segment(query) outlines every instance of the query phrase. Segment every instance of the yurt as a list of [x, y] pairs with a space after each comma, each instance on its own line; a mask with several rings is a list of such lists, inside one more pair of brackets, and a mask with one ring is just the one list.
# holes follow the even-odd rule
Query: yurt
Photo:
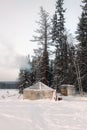
[[52, 99], [53, 95], [53, 93], [55, 90], [49, 87], [41, 82], [39, 82], [29, 87], [24, 89], [23, 92], [23, 98], [26, 99], [34, 100], [39, 99]]

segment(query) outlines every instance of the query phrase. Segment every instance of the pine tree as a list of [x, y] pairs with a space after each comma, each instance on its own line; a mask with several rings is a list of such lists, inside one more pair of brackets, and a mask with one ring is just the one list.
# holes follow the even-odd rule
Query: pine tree
[[32, 85], [31, 76], [32, 76], [31, 73], [26, 70], [22, 70], [21, 68], [19, 75], [19, 84], [18, 82], [19, 86], [18, 84], [19, 89], [19, 93], [23, 93], [23, 89], [28, 87]]
[[75, 58], [74, 60], [75, 56], [76, 58], [75, 54], [76, 56], [75, 51], [76, 53], [75, 46], [73, 44], [69, 44], [71, 45], [68, 47], [68, 72], [67, 76], [68, 74], [67, 79], [67, 83], [73, 85], [77, 86], [76, 85], [76, 71], [74, 62]]
[[65, 20], [64, 16], [65, 10], [63, 8], [63, 0], [57, 0], [56, 3], [56, 10], [52, 21], [53, 21], [52, 36], [53, 43], [55, 47], [55, 54], [54, 69], [54, 85], [57, 90], [58, 90], [58, 85], [63, 84], [61, 83], [66, 83], [67, 81], [67, 63], [68, 65], [67, 59], [68, 61], [67, 56], [68, 58], [67, 53], [68, 53], [67, 50], [67, 36], [65, 32], [65, 24], [64, 26]]
[[44, 84], [48, 85], [49, 83], [49, 60], [48, 47], [50, 43], [50, 27], [49, 16], [47, 12], [41, 7], [40, 10], [40, 20], [37, 22], [39, 26], [39, 29], [36, 30], [36, 34], [37, 32], [36, 36], [33, 36], [34, 39], [31, 41], [36, 42], [41, 45], [41, 54], [43, 54], [37, 57], [37, 62], [36, 62], [38, 66], [37, 67], [37, 68], [39, 71], [38, 70], [36, 74], [38, 75], [36, 77], [40, 78], [38, 80], [43, 82]]
[[[56, 43], [57, 41], [57, 34], [58, 36], [57, 32], [58, 34], [57, 27], [57, 16], [56, 11], [54, 15], [53, 14], [52, 25], [53, 23], [52, 32], [52, 41]], [[58, 44], [58, 43], [57, 42], [57, 44]]]
[[83, 3], [82, 10], [81, 19], [80, 17], [79, 21], [76, 33], [77, 35], [77, 37], [76, 37], [79, 43], [78, 46], [78, 53], [77, 51], [78, 57], [78, 61], [80, 73], [82, 84], [84, 90], [87, 91], [87, 0], [83, 0], [82, 3]]
[[19, 93], [23, 93], [23, 89], [28, 87], [32, 85], [34, 81], [34, 76], [32, 72], [32, 69], [30, 59], [27, 60], [29, 60], [28, 63], [29, 67], [27, 66], [28, 67], [24, 66], [24, 67], [20, 69], [18, 81], [20, 81], [18, 83]]
[[49, 70], [49, 86], [53, 88], [53, 70], [54, 64], [54, 60], [51, 59], [49, 63], [49, 67], [50, 65]]

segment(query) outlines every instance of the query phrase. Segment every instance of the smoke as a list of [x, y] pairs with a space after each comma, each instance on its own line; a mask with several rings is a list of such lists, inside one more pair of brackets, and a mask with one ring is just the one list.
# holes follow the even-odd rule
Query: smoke
[[18, 64], [20, 69], [29, 71], [30, 73], [32, 69], [31, 63], [30, 65], [29, 61], [29, 58], [25, 56], [21, 55], [19, 56], [18, 57], [17, 55], [16, 60]]
[[16, 56], [16, 52], [12, 43], [8, 41], [9, 40], [5, 37], [1, 35], [0, 36], [0, 69], [1, 67], [4, 68], [11, 68], [12, 67], [13, 69], [14, 57]]
[[17, 53], [16, 49], [15, 51], [15, 46], [14, 46], [15, 44], [11, 42], [4, 36], [3, 37], [0, 33], [0, 81], [7, 81], [11, 80], [12, 81], [17, 79], [18, 78], [19, 70], [22, 69], [28, 69], [26, 70], [31, 71], [31, 66], [32, 65], [28, 64], [28, 58], [25, 56]]

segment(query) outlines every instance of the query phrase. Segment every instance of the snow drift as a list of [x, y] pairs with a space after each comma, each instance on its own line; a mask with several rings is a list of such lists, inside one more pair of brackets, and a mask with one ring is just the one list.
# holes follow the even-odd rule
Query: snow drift
[[[28, 100], [24, 100], [23, 101], [22, 96], [19, 95], [17, 90], [0, 90], [0, 130], [87, 130], [87, 98], [86, 96], [82, 97], [78, 96], [72, 97], [74, 96], [62, 97], [64, 99], [60, 101], [46, 100], [32, 100], [34, 101]], [[2, 94], [4, 97], [6, 98], [2, 98]]]

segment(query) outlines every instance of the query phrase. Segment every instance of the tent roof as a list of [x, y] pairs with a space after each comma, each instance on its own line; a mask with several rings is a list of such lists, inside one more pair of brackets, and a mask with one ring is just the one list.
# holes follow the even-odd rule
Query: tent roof
[[39, 90], [54, 90], [41, 82], [39, 82], [27, 88], [24, 89], [27, 90], [32, 90], [30, 89]]
[[75, 86], [74, 85], [64, 84], [62, 85], [60, 85], [59, 88], [75, 88]]

